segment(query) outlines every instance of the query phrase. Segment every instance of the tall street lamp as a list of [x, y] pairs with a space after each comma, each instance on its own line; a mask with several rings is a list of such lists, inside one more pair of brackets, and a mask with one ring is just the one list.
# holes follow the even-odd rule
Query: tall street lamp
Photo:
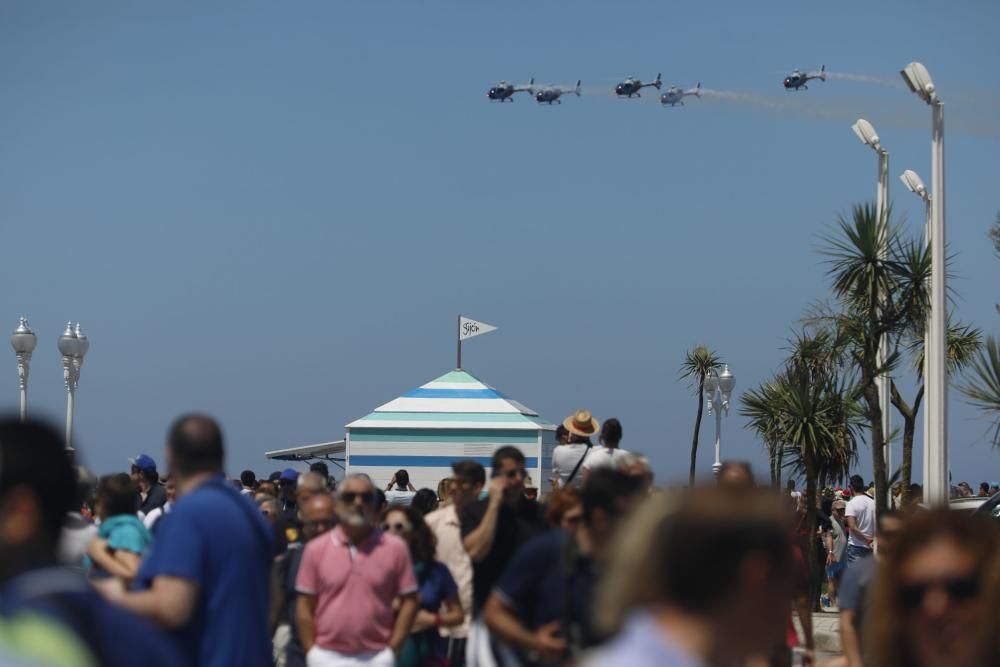
[[[920, 197], [925, 202], [925, 226], [924, 231], [925, 245], [929, 248], [931, 242], [930, 233], [932, 210], [932, 196], [927, 190], [922, 180], [917, 173], [912, 170], [906, 170], [900, 177], [906, 188]], [[923, 446], [922, 450], [923, 466], [923, 488], [927, 488], [929, 477], [929, 451], [928, 447], [929, 425], [928, 410], [925, 405], [922, 415], [923, 427]], [[923, 375], [926, 388], [928, 372], [928, 358], [927, 351], [930, 347], [931, 333], [929, 320], [925, 320], [924, 335], [924, 341], [925, 353], [923, 359]]]
[[58, 341], [58, 347], [63, 359], [64, 379], [67, 391], [66, 444], [66, 449], [72, 451], [72, 436], [74, 409], [74, 399], [79, 380], [83, 359], [89, 348], [89, 341], [82, 331], [78, 322], [74, 331], [72, 323], [68, 321], [66, 329]]
[[26, 318], [22, 316], [18, 326], [12, 334], [10, 340], [16, 356], [19, 379], [20, 397], [20, 421], [25, 421], [27, 417], [27, 389], [31, 357], [37, 343], [37, 336], [30, 328]]
[[728, 364], [724, 364], [721, 373], [714, 370], [705, 378], [705, 396], [708, 406], [709, 415], [715, 414], [715, 460], [712, 466], [713, 474], [717, 479], [722, 467], [720, 457], [721, 451], [721, 419], [723, 411], [728, 415], [729, 405], [732, 392], [735, 386], [735, 377], [729, 369]]
[[921, 63], [911, 62], [900, 72], [908, 87], [932, 108], [932, 184], [930, 237], [931, 242], [931, 276], [929, 330], [930, 336], [925, 349], [927, 361], [925, 378], [928, 427], [927, 450], [929, 472], [924, 492], [926, 501], [933, 507], [947, 507], [950, 491], [948, 478], [947, 426], [947, 403], [948, 383], [946, 359], [947, 329], [944, 182], [944, 106], [938, 96], [932, 80], [926, 68]]
[[[864, 119], [859, 119], [851, 126], [854, 132], [863, 143], [873, 149], [878, 155], [878, 177], [876, 209], [883, 231], [887, 232], [888, 218], [888, 169], [889, 153], [881, 146], [879, 137], [871, 123]], [[891, 474], [891, 446], [889, 440], [891, 423], [890, 378], [883, 372], [876, 380], [880, 398], [883, 436], [884, 441], [883, 452], [887, 474]], [[878, 365], [883, 367], [887, 356], [887, 342], [884, 335], [881, 340], [878, 355]], [[884, 263], [886, 259], [886, 247], [883, 241], [880, 251], [880, 260]]]

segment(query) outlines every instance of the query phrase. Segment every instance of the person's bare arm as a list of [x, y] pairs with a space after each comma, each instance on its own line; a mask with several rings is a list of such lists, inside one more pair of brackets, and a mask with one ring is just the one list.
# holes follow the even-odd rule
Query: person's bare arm
[[865, 542], [865, 543], [870, 545], [873, 541], [873, 537], [861, 531], [857, 526], [855, 518], [851, 516], [846, 517], [849, 532]]
[[296, 620], [298, 636], [304, 652], [308, 652], [315, 644], [316, 638], [315, 613], [317, 601], [317, 596], [300, 593], [298, 592], [296, 604]]
[[409, 594], [399, 597], [399, 607], [391, 636], [389, 642], [389, 646], [397, 657], [406, 639], [409, 634], [419, 607], [417, 593], [414, 592]]
[[558, 621], [554, 621], [541, 627], [535, 632], [525, 628], [509, 606], [494, 592], [488, 599], [483, 611], [483, 617], [491, 632], [501, 639], [524, 650], [539, 652], [547, 662], [554, 662], [564, 657], [567, 646], [566, 641], [556, 635], [559, 627]]
[[855, 629], [854, 620], [855, 612], [852, 610], [841, 610], [839, 613], [839, 623], [842, 647], [849, 667], [864, 667], [861, 653], [860, 640]]
[[423, 609], [419, 609], [415, 618], [411, 629], [411, 633], [415, 633], [428, 629], [437, 625], [441, 627], [451, 627], [459, 625], [464, 621], [464, 613], [459, 599], [456, 595], [443, 601], [443, 605], [444, 611], [439, 613], [431, 612]]
[[[199, 586], [193, 581], [179, 577], [165, 576], [157, 576], [153, 581], [152, 587], [148, 590], [133, 592], [114, 592], [109, 595], [111, 601], [133, 613], [146, 618], [167, 629], [176, 629], [189, 622], [193, 614], [199, 590]], [[108, 596], [109, 589], [101, 589]]]
[[503, 499], [503, 491], [506, 483], [502, 477], [491, 478], [489, 489], [489, 500], [486, 511], [478, 526], [463, 538], [463, 546], [473, 562], [480, 562], [488, 555], [492, 547], [495, 536], [500, 507]]
[[87, 553], [95, 564], [114, 577], [120, 578], [126, 582], [131, 582], [138, 572], [141, 559], [137, 554], [123, 550], [109, 550], [107, 540], [95, 538], [88, 547]]

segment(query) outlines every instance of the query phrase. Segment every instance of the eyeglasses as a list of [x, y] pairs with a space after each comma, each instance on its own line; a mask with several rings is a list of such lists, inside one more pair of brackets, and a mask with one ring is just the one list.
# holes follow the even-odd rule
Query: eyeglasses
[[901, 605], [904, 609], [911, 610], [915, 609], [922, 605], [928, 591], [938, 589], [943, 590], [953, 602], [961, 602], [969, 600], [977, 596], [979, 592], [980, 585], [978, 577], [974, 576], [963, 577], [945, 578], [934, 581], [916, 583], [899, 587], [898, 596]]
[[345, 491], [340, 494], [340, 500], [345, 503], [350, 504], [354, 503], [356, 499], [360, 498], [364, 504], [372, 504], [374, 501], [374, 493], [369, 491], [361, 492]]
[[383, 531], [391, 532], [396, 534], [407, 533], [411, 530], [411, 526], [408, 524], [400, 522], [390, 524], [387, 522], [380, 525]]

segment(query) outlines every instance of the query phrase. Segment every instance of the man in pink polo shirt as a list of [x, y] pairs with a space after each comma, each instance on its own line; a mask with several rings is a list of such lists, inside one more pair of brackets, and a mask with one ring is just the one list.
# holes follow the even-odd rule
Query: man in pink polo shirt
[[[296, 613], [298, 630], [308, 667], [394, 667], [397, 654], [409, 633], [418, 608], [417, 585], [408, 548], [403, 540], [376, 528], [375, 490], [368, 476], [351, 476], [341, 485], [337, 505], [339, 524], [335, 529], [311, 541], [306, 545], [296, 583], [298, 595]], [[400, 605], [394, 615], [393, 602], [398, 596]]]

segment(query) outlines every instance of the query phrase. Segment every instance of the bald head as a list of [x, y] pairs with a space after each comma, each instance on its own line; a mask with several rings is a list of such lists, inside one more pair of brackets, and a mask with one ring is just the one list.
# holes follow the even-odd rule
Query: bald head
[[303, 523], [303, 531], [307, 540], [332, 528], [336, 523], [336, 514], [335, 503], [331, 495], [324, 492], [311, 497], [300, 509]]
[[171, 456], [172, 469], [181, 476], [187, 476], [203, 472], [221, 472], [223, 468], [224, 456], [223, 438], [221, 430], [217, 423], [210, 417], [198, 414], [179, 417], [171, 427], [168, 439], [168, 450]]

